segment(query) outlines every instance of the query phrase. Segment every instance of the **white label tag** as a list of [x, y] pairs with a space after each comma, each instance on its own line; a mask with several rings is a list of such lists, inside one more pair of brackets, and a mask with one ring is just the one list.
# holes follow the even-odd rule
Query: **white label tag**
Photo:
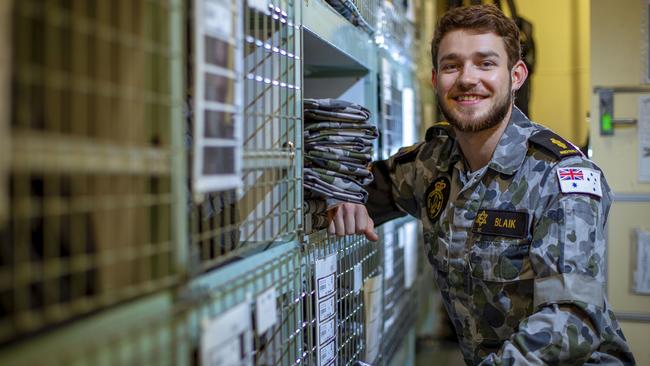
[[272, 287], [257, 296], [256, 301], [256, 307], [255, 312], [257, 331], [258, 334], [262, 334], [275, 325], [277, 321], [277, 293], [275, 287]]
[[204, 319], [202, 327], [203, 331], [201, 335], [201, 365], [237, 366], [252, 365], [252, 330], [249, 301], [247, 301], [227, 311], [214, 319]]
[[592, 169], [579, 167], [569, 167], [567, 168], [558, 168], [557, 173], [560, 184], [561, 191], [564, 193], [584, 193], [602, 197], [602, 194], [600, 180], [600, 172]]
[[229, 1], [217, 0], [203, 0], [203, 11], [202, 16], [204, 31], [207, 33], [216, 33], [229, 38], [232, 34], [232, 24], [234, 15], [231, 9], [231, 4]]
[[[385, 279], [389, 279], [393, 277], [394, 271], [394, 255], [393, 251], [394, 239], [395, 232], [391, 229], [385, 232], [384, 239], [384, 275]], [[386, 225], [385, 228], [386, 231]]]
[[315, 266], [315, 274], [317, 281], [317, 285], [318, 299], [326, 297], [335, 292], [335, 278], [337, 266], [336, 259], [336, 253], [325, 258], [316, 261]]
[[319, 325], [319, 344], [323, 344], [327, 342], [332, 339], [336, 335], [335, 330], [336, 318], [333, 318], [328, 321], [324, 322]]
[[333, 295], [332, 297], [320, 301], [318, 305], [319, 310], [319, 314], [318, 321], [320, 322], [334, 315], [336, 307], [335, 304], [335, 298]]
[[363, 285], [362, 268], [362, 267], [361, 263], [354, 265], [354, 292], [358, 294], [361, 289]]
[[382, 327], [383, 309], [382, 305], [383, 291], [383, 283], [381, 275], [366, 279], [364, 286], [364, 302], [366, 330], [365, 336], [366, 344], [366, 349], [364, 361], [373, 364], [379, 353], [382, 340]]
[[417, 276], [417, 253], [418, 249], [417, 234], [417, 223], [413, 221], [404, 224], [400, 233], [400, 241], [404, 242], [404, 282], [405, 288], [411, 288]]
[[324, 346], [319, 348], [319, 357], [320, 365], [324, 366], [329, 362], [333, 360], [335, 356], [335, 342], [333, 339], [331, 342]]
[[316, 260], [314, 274], [315, 278], [317, 306], [318, 306], [317, 319], [317, 345], [322, 345], [329, 341], [326, 345], [318, 348], [317, 366], [324, 366], [335, 363], [336, 353], [336, 337], [331, 337], [331, 333], [335, 334], [336, 316], [337, 309], [336, 304], [337, 299], [336, 286], [337, 262], [337, 255], [334, 253], [323, 259]]
[[265, 0], [248, 0], [248, 3], [249, 7], [256, 9], [266, 14], [270, 14], [268, 2]]

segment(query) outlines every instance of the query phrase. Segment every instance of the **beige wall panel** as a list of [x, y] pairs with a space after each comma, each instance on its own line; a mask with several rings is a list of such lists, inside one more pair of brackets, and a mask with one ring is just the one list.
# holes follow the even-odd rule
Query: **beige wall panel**
[[650, 365], [650, 347], [648, 347], [648, 342], [650, 335], [650, 323], [620, 322], [621, 326], [639, 366]]
[[635, 229], [650, 230], [650, 205], [646, 203], [615, 202], [610, 211], [608, 226], [609, 237], [608, 242], [608, 291], [609, 299], [615, 311], [630, 312], [636, 312], [650, 314], [650, 295], [636, 295], [632, 292], [633, 280], [633, 272], [636, 266], [636, 242]]
[[[592, 95], [593, 121], [591, 128], [593, 159], [604, 171], [608, 182], [614, 192], [623, 193], [650, 193], [650, 184], [638, 182], [638, 145], [637, 128], [633, 126], [617, 126], [613, 137], [600, 136], [598, 122], [599, 115], [597, 95]], [[638, 114], [637, 106], [639, 94], [623, 94], [614, 96], [614, 112], [616, 118], [637, 118]]]
[[579, 145], [582, 142], [576, 141], [573, 135], [573, 115], [572, 117], [573, 106], [568, 101], [572, 99], [573, 88], [567, 81], [571, 76], [570, 72], [563, 70], [541, 70], [535, 76], [533, 82], [533, 102], [531, 112], [531, 119], [534, 121], [549, 127], [562, 136]]
[[[641, 28], [642, 2], [638, 0], [613, 1], [609, 0], [591, 0], [591, 86], [638, 86], [642, 78], [641, 53], [642, 32]], [[620, 201], [614, 203], [609, 215], [608, 234], [608, 287], [609, 299], [615, 312], [629, 312], [650, 314], [650, 296], [639, 296], [632, 293], [632, 278], [635, 265], [635, 241], [634, 229], [641, 228], [646, 230], [650, 228], [650, 204], [646, 202], [629, 203]], [[593, 156], [594, 160], [603, 169], [614, 192], [640, 195], [649, 194], [650, 185], [637, 183], [637, 127], [625, 128], [616, 127], [614, 136], [600, 137], [599, 127], [598, 97], [591, 95], [591, 110], [592, 122], [590, 128]], [[638, 321], [625, 321], [621, 325], [639, 365], [650, 365], [650, 349], [647, 342], [650, 337], [650, 324]], [[617, 118], [637, 116], [638, 95], [615, 95], [614, 114]]]
[[[592, 46], [591, 52], [592, 68], [591, 84], [592, 88], [596, 86], [638, 85], [641, 79], [640, 49], [641, 45], [641, 2], [637, 0], [627, 0], [614, 2], [607, 0], [592, 0], [591, 28]], [[591, 113], [593, 122], [591, 128], [593, 160], [603, 168], [614, 192], [629, 192], [650, 191], [650, 185], [637, 183], [637, 128], [615, 128], [615, 137], [599, 137], [599, 118], [598, 99], [596, 95], [591, 96]], [[615, 95], [615, 117], [637, 117], [637, 95]]]
[[640, 64], [641, 20], [642, 9], [640, 0], [592, 0], [591, 29], [592, 47], [591, 51], [592, 67], [592, 85], [638, 85], [640, 81], [641, 63]]
[[590, 25], [589, 14], [590, 0], [549, 0], [545, 1], [533, 0], [517, 0], [518, 12], [533, 24], [536, 47], [536, 68], [532, 78], [532, 98], [530, 108], [532, 119], [551, 128], [566, 138], [579, 145], [583, 145], [586, 141], [588, 127], [584, 124], [589, 106], [589, 29]]

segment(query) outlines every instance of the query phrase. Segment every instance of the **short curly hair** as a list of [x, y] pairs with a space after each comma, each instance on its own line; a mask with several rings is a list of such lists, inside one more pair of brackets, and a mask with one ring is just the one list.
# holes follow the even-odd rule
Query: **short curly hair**
[[520, 32], [515, 22], [511, 19], [505, 16], [501, 10], [492, 4], [477, 5], [455, 8], [445, 13], [438, 22], [431, 45], [431, 51], [432, 63], [435, 70], [438, 68], [437, 57], [441, 40], [448, 33], [455, 30], [461, 30], [465, 29], [488, 33], [494, 33], [503, 39], [508, 58], [508, 67], [510, 70], [521, 57]]

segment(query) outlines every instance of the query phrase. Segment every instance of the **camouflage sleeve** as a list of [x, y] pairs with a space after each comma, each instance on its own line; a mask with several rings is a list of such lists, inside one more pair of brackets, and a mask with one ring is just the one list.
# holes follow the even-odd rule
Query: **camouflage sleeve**
[[[542, 190], [540, 207], [534, 216], [538, 218], [535, 225], [529, 253], [532, 267], [535, 273], [534, 286], [534, 312], [519, 324], [518, 330], [503, 344], [498, 353], [490, 354], [480, 365], [547, 364], [583, 364], [601, 344], [609, 339], [618, 338], [611, 326], [603, 292], [605, 247], [604, 226], [611, 201], [609, 189], [601, 174], [602, 197], [576, 193], [564, 193], [560, 191], [556, 168], [549, 172], [545, 186]], [[570, 161], [559, 163], [564, 166], [595, 168], [586, 160], [566, 159]]]
[[423, 143], [419, 143], [412, 146], [402, 148], [387, 160], [372, 162], [371, 169], [375, 180], [365, 188], [369, 194], [366, 206], [371, 217], [376, 225], [409, 214], [418, 217], [418, 207], [413, 183], [416, 178], [415, 159]]

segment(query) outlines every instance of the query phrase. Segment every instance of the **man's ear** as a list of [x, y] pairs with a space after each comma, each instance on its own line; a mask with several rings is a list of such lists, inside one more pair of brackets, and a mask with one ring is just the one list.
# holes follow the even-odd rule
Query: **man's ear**
[[519, 90], [524, 83], [527, 78], [528, 74], [528, 70], [525, 64], [522, 60], [519, 60], [513, 67], [511, 71], [512, 89], [513, 92]]
[[431, 79], [433, 88], [435, 89], [437, 85], [437, 78], [436, 80], [437, 73], [435, 69], [436, 68], [432, 68], [432, 75]]

